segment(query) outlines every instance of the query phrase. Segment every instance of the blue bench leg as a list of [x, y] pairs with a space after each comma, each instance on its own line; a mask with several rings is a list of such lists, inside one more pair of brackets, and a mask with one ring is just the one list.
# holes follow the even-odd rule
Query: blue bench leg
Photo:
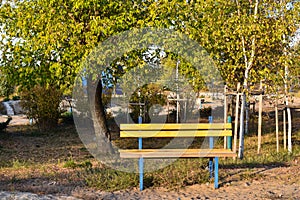
[[215, 169], [214, 176], [215, 174], [214, 182], [214, 186], [216, 190], [218, 187], [218, 167], [219, 169], [218, 164], [219, 160], [218, 157], [215, 157], [215, 167], [214, 165]]
[[143, 158], [139, 158], [139, 177], [140, 187], [140, 191], [144, 190], [143, 189]]

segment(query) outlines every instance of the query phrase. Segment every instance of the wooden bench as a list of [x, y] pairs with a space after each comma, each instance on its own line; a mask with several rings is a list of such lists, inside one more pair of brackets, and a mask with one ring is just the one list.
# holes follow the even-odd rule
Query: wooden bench
[[[119, 150], [120, 156], [122, 158], [139, 158], [140, 189], [143, 190], [143, 159], [160, 158], [206, 158], [210, 158], [209, 164], [210, 174], [212, 177], [213, 169], [213, 159], [214, 161], [214, 187], [218, 189], [218, 157], [236, 157], [236, 153], [232, 152], [231, 149], [217, 149], [213, 147], [213, 139], [216, 137], [232, 137], [232, 128], [231, 123], [203, 123], [199, 124], [120, 124], [120, 137], [134, 138], [138, 138], [139, 142], [139, 149], [133, 149]], [[188, 149], [142, 149], [142, 138], [148, 138], [150, 137], [157, 137], [162, 138], [171, 137], [209, 137], [209, 148], [205, 149], [200, 148]]]

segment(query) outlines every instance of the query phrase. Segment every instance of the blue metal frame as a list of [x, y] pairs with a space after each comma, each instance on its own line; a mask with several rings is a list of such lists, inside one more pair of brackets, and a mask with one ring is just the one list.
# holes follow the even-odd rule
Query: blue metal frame
[[144, 190], [143, 189], [143, 174], [144, 174], [143, 170], [144, 166], [142, 165], [144, 165], [143, 161], [144, 159], [143, 158], [139, 158], [139, 177], [140, 187], [140, 191]]
[[[140, 187], [140, 191], [144, 190], [143, 189], [143, 179], [144, 169], [143, 171], [144, 165], [144, 160], [143, 158], [139, 158], [139, 177]], [[142, 138], [140, 138], [142, 137], [138, 138], [138, 147], [141, 151], [142, 147]], [[138, 119], [139, 124], [142, 124], [142, 118], [140, 115]]]
[[213, 171], [215, 171], [214, 176], [214, 188], [217, 189], [218, 187], [218, 171], [219, 165], [218, 167], [219, 159], [218, 157], [215, 157], [215, 164], [214, 162], [215, 166], [215, 170]]
[[[209, 178], [211, 179], [213, 176], [213, 158], [210, 158], [208, 167], [209, 169]], [[209, 137], [209, 148], [212, 149], [213, 149], [214, 145], [214, 139], [213, 137]], [[213, 117], [211, 116], [210, 115], [208, 119], [209, 123], [213, 123]]]

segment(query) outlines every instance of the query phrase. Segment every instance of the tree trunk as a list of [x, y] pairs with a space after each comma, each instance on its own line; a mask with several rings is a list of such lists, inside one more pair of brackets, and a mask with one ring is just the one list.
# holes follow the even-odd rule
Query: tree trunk
[[[262, 125], [262, 92], [259, 96], [259, 109], [258, 124], [258, 145], [257, 154], [260, 154], [261, 148], [261, 141]], [[262, 82], [260, 82], [260, 91], [262, 91]]]
[[[285, 60], [284, 73], [285, 73], [284, 76], [285, 99], [285, 103], [287, 111], [288, 123], [288, 152], [292, 153], [292, 126], [291, 111], [289, 107], [289, 99], [288, 101], [289, 90], [288, 86], [289, 70], [288, 64]], [[286, 36], [287, 35], [283, 34], [283, 44], [286, 45], [287, 43]], [[287, 49], [285, 45], [283, 51], [285, 56], [286, 54], [287, 56]], [[283, 1], [280, 1], [281, 5], [283, 5]]]
[[233, 150], [236, 154], [237, 150], [237, 140], [238, 126], [238, 122], [239, 106], [239, 97], [240, 83], [238, 83], [237, 88], [236, 102], [235, 119], [234, 137], [234, 143]]
[[242, 103], [240, 117], [240, 124], [239, 141], [239, 147], [238, 158], [243, 159], [244, 145], [244, 120], [245, 104], [246, 95], [244, 92], [242, 95]]
[[107, 124], [104, 108], [104, 106], [102, 102], [102, 85], [101, 80], [95, 83], [96, 82], [91, 80], [93, 79], [89, 79], [88, 82], [89, 99], [91, 111], [93, 122], [94, 130], [96, 138], [96, 142], [99, 152], [99, 154], [110, 154], [114, 153], [114, 151], [112, 145], [110, 141], [111, 139], [111, 135], [109, 130]]
[[245, 106], [245, 135], [248, 135], [249, 125], [249, 103], [246, 99]]
[[283, 140], [284, 146], [284, 150], [286, 150], [287, 144], [286, 145], [287, 140], [286, 133], [286, 110], [284, 107], [283, 114], [283, 130], [284, 140], [283, 138], [284, 142]]
[[[287, 63], [285, 63], [285, 85], [284, 83], [285, 91], [285, 102], [287, 111], [288, 129], [288, 152], [292, 153], [292, 132], [291, 111], [289, 107], [289, 103], [288, 96], [289, 94], [288, 89], [289, 91], [288, 87], [289, 69]], [[286, 47], [284, 47], [284, 53], [286, 56], [287, 52]], [[283, 35], [284, 40], [283, 38], [284, 43], [286, 42], [285, 39], [285, 35]]]
[[[227, 91], [227, 87], [225, 84], [224, 89], [224, 124], [227, 123], [227, 94], [226, 96]], [[226, 149], [227, 145], [227, 138], [225, 135], [224, 140], [224, 149]]]
[[[292, 152], [292, 122], [291, 111], [289, 107], [288, 108], [287, 106], [287, 110], [288, 124], [288, 135], [287, 133], [288, 139], [288, 150], [291, 154]], [[287, 105], [288, 106], [288, 102]]]
[[278, 119], [278, 102], [276, 98], [275, 109], [275, 116], [276, 130], [276, 149], [278, 153], [279, 151], [279, 134]]

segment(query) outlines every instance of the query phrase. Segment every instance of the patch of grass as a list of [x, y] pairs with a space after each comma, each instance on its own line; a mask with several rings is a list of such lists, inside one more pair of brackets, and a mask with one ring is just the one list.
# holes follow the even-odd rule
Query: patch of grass
[[[170, 165], [162, 169], [157, 171], [149, 172], [145, 173], [144, 178], [144, 185], [146, 188], [153, 187], [163, 187], [167, 189], [178, 189], [185, 186], [196, 184], [205, 183], [209, 181], [209, 173], [207, 168], [206, 170], [206, 166], [208, 159], [181, 159], [176, 161]], [[91, 187], [107, 191], [112, 191], [131, 188], [134, 187], [139, 187], [139, 178], [138, 173], [128, 173], [102, 167], [97, 167], [93, 168], [84, 168], [84, 170], [79, 172], [78, 176], [84, 179], [85, 183], [88, 187]], [[71, 161], [70, 165], [73, 167], [77, 164]]]
[[264, 175], [260, 173], [256, 173], [254, 170], [248, 169], [246, 171], [240, 174], [239, 175], [239, 179], [242, 180], [250, 180], [264, 177], [266, 175]]
[[63, 166], [63, 167], [68, 168], [74, 168], [72, 169], [79, 168], [84, 168], [88, 169], [92, 168], [93, 165], [92, 165], [91, 161], [87, 160], [82, 162], [76, 162], [72, 159], [68, 160]]
[[84, 178], [85, 182], [88, 187], [91, 187], [101, 189], [107, 191], [112, 191], [131, 188], [133, 187], [137, 187], [139, 183], [138, 180], [138, 175], [136, 174], [129, 173], [118, 171], [112, 169], [98, 168], [91, 168], [87, 170], [86, 170], [79, 175]]
[[[267, 166], [274, 166], [278, 165], [278, 166], [282, 165], [283, 167], [287, 163], [291, 161], [296, 157], [300, 155], [300, 145], [293, 145], [293, 152], [289, 153], [288, 151], [283, 149], [283, 145], [284, 144], [280, 143], [280, 149], [278, 153], [276, 150], [276, 139], [274, 133], [269, 133], [271, 134], [266, 134], [262, 136], [262, 144], [261, 153], [257, 155], [257, 137], [253, 136], [245, 138], [245, 148], [244, 157], [242, 160], [238, 159], [237, 160], [229, 159], [221, 160], [220, 164], [224, 165], [236, 167], [243, 166], [250, 168], [254, 167], [258, 167], [266, 165]], [[294, 132], [293, 135], [293, 141], [296, 141], [296, 138], [300, 138], [300, 132]]]
[[19, 169], [24, 168], [28, 168], [30, 165], [30, 163], [25, 161], [15, 160], [13, 160], [11, 164], [11, 167], [16, 170]]
[[149, 173], [146, 173], [145, 178], [152, 181], [144, 186], [163, 187], [169, 189], [178, 189], [185, 186], [196, 184], [204, 183], [209, 181], [209, 172], [207, 166], [208, 159], [179, 159], [170, 165], [160, 170]]
[[77, 165], [73, 159], [69, 160], [63, 165], [63, 167], [68, 168], [73, 168], [73, 169], [77, 167]]

